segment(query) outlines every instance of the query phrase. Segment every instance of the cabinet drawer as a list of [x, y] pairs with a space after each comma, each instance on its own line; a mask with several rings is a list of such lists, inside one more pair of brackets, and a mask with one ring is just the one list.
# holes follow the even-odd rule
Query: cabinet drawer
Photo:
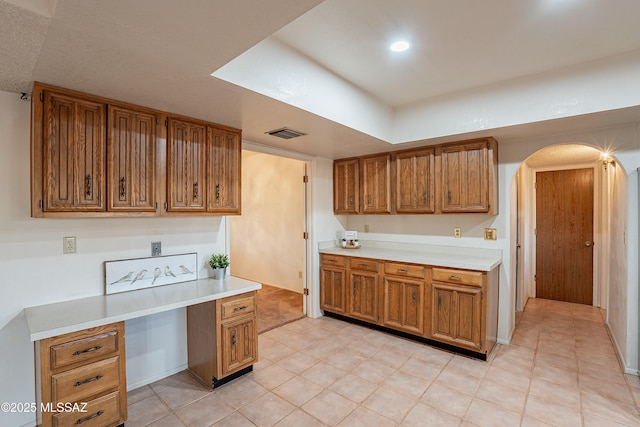
[[115, 352], [118, 350], [118, 331], [114, 330], [103, 334], [51, 346], [50, 350], [51, 362], [51, 368], [55, 369], [76, 363], [98, 359]]
[[100, 393], [112, 390], [118, 388], [120, 380], [120, 374], [119, 370], [120, 364], [119, 356], [96, 362], [57, 374], [52, 375], [51, 390], [52, 403], [63, 402], [80, 402], [87, 398], [94, 396]]
[[231, 299], [226, 299], [222, 300], [221, 307], [221, 319], [224, 320], [244, 315], [255, 312], [255, 295], [243, 297], [231, 297]]
[[351, 258], [349, 261], [349, 265], [351, 269], [354, 269], [375, 272], [379, 272], [379, 262], [374, 260], [369, 259], [355, 258]]
[[321, 264], [326, 265], [328, 265], [344, 267], [346, 266], [346, 261], [345, 257], [342, 256], [325, 254], [321, 254], [320, 256], [320, 260]]
[[393, 263], [385, 262], [384, 269], [385, 274], [389, 274], [394, 275], [411, 277], [418, 278], [425, 278], [425, 268], [422, 266], [405, 264], [401, 263]]
[[105, 396], [86, 402], [86, 406], [80, 404], [79, 409], [84, 412], [74, 411], [55, 413], [52, 418], [52, 423], [53, 427], [68, 427], [80, 425], [88, 427], [98, 427], [114, 425], [121, 421], [120, 404], [120, 392], [116, 391]]
[[432, 273], [432, 280], [434, 281], [452, 283], [481, 287], [483, 283], [483, 273], [463, 270], [433, 268]]

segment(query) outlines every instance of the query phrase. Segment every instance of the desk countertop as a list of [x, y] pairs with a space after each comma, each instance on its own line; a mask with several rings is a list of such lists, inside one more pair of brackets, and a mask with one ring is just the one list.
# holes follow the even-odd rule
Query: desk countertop
[[231, 276], [222, 280], [205, 279], [107, 295], [101, 295], [38, 306], [25, 308], [25, 314], [29, 329], [31, 342], [80, 330], [167, 311], [260, 289], [262, 284]]

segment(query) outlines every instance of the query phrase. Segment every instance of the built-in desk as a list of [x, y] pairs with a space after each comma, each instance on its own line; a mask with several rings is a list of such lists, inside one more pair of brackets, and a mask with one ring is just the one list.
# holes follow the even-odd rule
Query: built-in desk
[[[44, 426], [68, 426], [82, 424], [98, 427], [111, 427], [121, 425], [127, 420], [125, 338], [124, 321], [180, 308], [187, 307], [187, 337], [189, 357], [189, 370], [207, 386], [211, 387], [249, 371], [257, 360], [257, 331], [255, 294], [262, 284], [231, 276], [223, 280], [205, 279], [108, 295], [102, 295], [26, 308], [25, 313], [31, 339], [35, 344], [36, 378], [36, 400], [39, 409], [53, 402], [53, 407], [38, 413], [38, 423]], [[83, 404], [77, 410], [67, 411], [73, 404]]]

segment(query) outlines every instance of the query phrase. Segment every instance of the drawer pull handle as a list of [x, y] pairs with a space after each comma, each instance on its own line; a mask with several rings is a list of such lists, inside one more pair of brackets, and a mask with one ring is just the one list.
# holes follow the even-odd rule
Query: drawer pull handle
[[408, 270], [406, 269], [397, 269], [397, 272], [402, 273], [408, 273]]
[[77, 420], [75, 424], [78, 425], [96, 418], [104, 414], [104, 411], [98, 411], [98, 412], [94, 414], [84, 418], [80, 419]]
[[456, 281], [462, 280], [462, 277], [457, 275], [450, 275], [449, 278], [451, 280], [458, 280]]
[[368, 264], [364, 263], [361, 263], [357, 265], [360, 267], [368, 267]]
[[336, 263], [338, 261], [334, 259], [328, 259], [327, 261], [332, 263]]
[[248, 308], [248, 305], [246, 305], [239, 307], [235, 307], [233, 310], [233, 312], [237, 312]]
[[77, 351], [73, 353], [73, 356], [77, 356], [83, 354], [99, 350], [103, 347], [99, 345], [81, 351]]
[[97, 376], [81, 381], [76, 382], [74, 385], [74, 387], [76, 387], [89, 383], [99, 380], [104, 377], [101, 375], [97, 375]]

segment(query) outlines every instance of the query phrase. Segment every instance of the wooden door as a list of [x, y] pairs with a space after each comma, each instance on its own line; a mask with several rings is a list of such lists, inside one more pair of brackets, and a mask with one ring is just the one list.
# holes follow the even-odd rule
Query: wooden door
[[489, 181], [488, 146], [487, 142], [479, 142], [460, 145], [447, 146], [442, 148], [441, 156], [442, 166], [442, 212], [489, 212]]
[[350, 276], [351, 288], [349, 302], [350, 300], [350, 310], [348, 314], [354, 317], [377, 323], [379, 318], [378, 311], [379, 298], [378, 283], [378, 274], [356, 271], [351, 271]]
[[593, 212], [594, 190], [594, 171], [590, 169], [562, 170], [536, 173], [536, 297], [589, 305], [593, 304]]
[[360, 208], [359, 197], [359, 159], [351, 159], [349, 160], [340, 160], [334, 162], [334, 213], [339, 214], [357, 214]]
[[424, 334], [424, 316], [423, 301], [424, 281], [408, 280], [403, 278], [385, 277], [384, 282], [384, 292], [383, 299], [384, 303], [383, 316], [383, 325], [420, 335]]
[[240, 135], [236, 132], [232, 132], [221, 129], [210, 128], [211, 136], [210, 150], [208, 168], [208, 210], [220, 213], [231, 214], [241, 214], [241, 146]]
[[43, 210], [48, 212], [105, 211], [105, 173], [104, 169], [106, 149], [106, 110], [104, 104], [84, 100], [44, 90], [44, 144], [43, 151], [44, 203]]
[[346, 272], [344, 269], [339, 269], [328, 267], [321, 267], [320, 272], [320, 282], [321, 298], [320, 305], [322, 309], [344, 314], [346, 311], [346, 290], [345, 286]]
[[156, 208], [156, 132], [157, 116], [147, 113], [113, 106], [109, 106], [109, 123], [110, 129], [107, 149], [108, 157], [108, 176], [109, 180], [108, 209], [112, 211], [131, 211], [154, 212]]
[[434, 173], [434, 149], [429, 148], [418, 150], [398, 153], [396, 156], [396, 213], [434, 213]]
[[222, 378], [232, 373], [242, 369], [254, 363], [257, 357], [257, 328], [256, 317], [250, 317], [228, 322], [222, 324]]
[[391, 213], [390, 198], [390, 155], [384, 155], [375, 157], [363, 158], [362, 161], [363, 174], [362, 181], [363, 204], [362, 213]]
[[206, 186], [206, 175], [207, 135], [205, 126], [193, 123], [170, 119], [168, 129], [167, 154], [167, 183], [168, 203], [167, 210], [172, 211], [200, 212], [206, 210], [205, 200]]

